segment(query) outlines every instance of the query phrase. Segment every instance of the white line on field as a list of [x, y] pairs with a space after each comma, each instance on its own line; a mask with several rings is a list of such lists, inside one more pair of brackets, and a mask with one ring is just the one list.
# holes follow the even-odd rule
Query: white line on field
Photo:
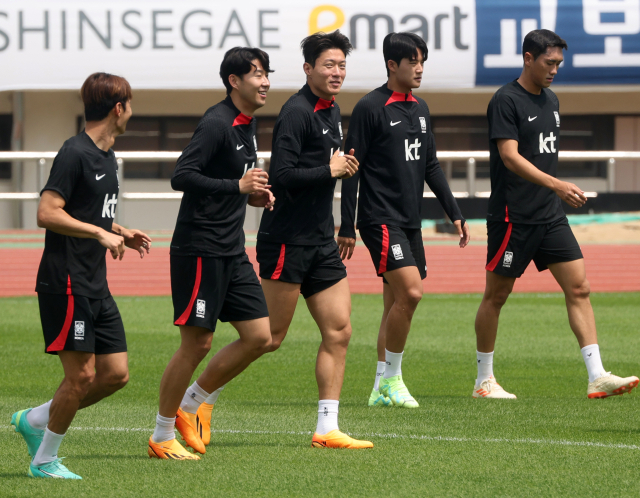
[[[585, 441], [551, 440], [547, 439], [519, 438], [512, 439], [502, 438], [473, 438], [442, 436], [414, 435], [371, 433], [349, 433], [353, 436], [388, 439], [405, 439], [430, 441], [463, 442], [515, 444], [525, 444], [592, 447], [635, 450], [640, 450], [640, 446], [620, 443], [604, 443]], [[312, 435], [312, 431], [283, 431], [249, 430], [212, 430], [213, 433], [228, 434], [284, 435], [290, 435], [307, 436]], [[90, 431], [135, 432], [146, 432], [152, 434], [153, 428], [92, 427], [72, 427], [71, 430]], [[0, 429], [13, 429], [13, 426], [0, 426]]]

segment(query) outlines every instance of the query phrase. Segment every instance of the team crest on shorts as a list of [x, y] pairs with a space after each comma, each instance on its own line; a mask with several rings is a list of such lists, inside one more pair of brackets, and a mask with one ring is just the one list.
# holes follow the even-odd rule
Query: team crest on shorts
[[392, 252], [395, 260], [399, 260], [404, 259], [403, 253], [400, 244], [396, 244], [391, 246]]
[[196, 317], [201, 318], [205, 318], [206, 301], [198, 299], [196, 303]]
[[503, 266], [506, 267], [510, 267], [513, 260], [513, 252], [505, 251], [504, 255]]
[[84, 321], [75, 321], [75, 340], [84, 340], [85, 330], [85, 326]]

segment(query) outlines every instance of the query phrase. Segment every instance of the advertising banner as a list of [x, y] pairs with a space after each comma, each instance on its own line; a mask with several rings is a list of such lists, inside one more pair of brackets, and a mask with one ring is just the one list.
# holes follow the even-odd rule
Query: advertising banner
[[18, 2], [4, 0], [0, 2], [0, 91], [39, 89], [77, 89], [90, 72], [105, 71], [125, 76], [136, 89], [223, 89], [218, 73], [222, 58], [227, 49], [240, 45], [260, 47], [269, 53], [274, 71], [271, 77], [273, 89], [298, 89], [303, 80], [300, 41], [313, 32], [339, 29], [351, 39], [355, 49], [349, 58], [345, 89], [368, 90], [386, 80], [381, 40], [391, 31], [413, 31], [427, 40], [429, 54], [423, 86], [437, 90], [501, 84], [518, 76], [522, 65], [521, 42], [528, 31], [542, 27], [553, 30], [568, 41], [569, 49], [556, 82], [562, 84], [640, 84], [640, 0], [443, 0], [407, 1], [353, 0], [323, 4], [306, 0], [245, 0], [238, 2], [183, 0], [114, 0], [102, 1], [22, 0]]

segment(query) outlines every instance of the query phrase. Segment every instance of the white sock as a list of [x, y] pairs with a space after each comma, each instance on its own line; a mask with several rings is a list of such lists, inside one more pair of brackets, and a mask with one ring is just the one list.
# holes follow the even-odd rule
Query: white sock
[[49, 419], [49, 413], [50, 407], [52, 400], [49, 401], [29, 411], [27, 415], [27, 421], [34, 429], [43, 430], [45, 429], [48, 423]]
[[174, 425], [175, 427], [175, 417], [163, 417], [158, 412], [156, 419], [156, 426], [152, 438], [153, 442], [158, 443], [169, 441], [175, 438]]
[[600, 377], [606, 375], [606, 372], [602, 364], [598, 343], [583, 347], [581, 351], [589, 376], [589, 382], [593, 382]]
[[211, 405], [215, 405], [220, 394], [225, 387], [225, 385], [222, 386], [209, 395], [204, 402]]
[[384, 378], [387, 379], [395, 376], [402, 375], [401, 366], [402, 359], [403, 353], [394, 353], [389, 351], [385, 349], [385, 364]]
[[318, 410], [318, 421], [316, 431], [319, 435], [323, 435], [333, 430], [338, 429], [338, 412], [339, 400], [320, 400]]
[[488, 353], [477, 352], [477, 363], [478, 375], [476, 381], [476, 386], [480, 386], [482, 382], [489, 379], [493, 374], [493, 358], [494, 352]]
[[54, 461], [58, 458], [57, 454], [62, 441], [65, 435], [61, 435], [54, 433], [47, 428], [45, 428], [44, 436], [39, 448], [32, 462], [33, 466], [39, 466]]
[[379, 386], [380, 380], [384, 374], [386, 365], [385, 361], [379, 361], [378, 360], [377, 365], [376, 375], [374, 383], [374, 389], [375, 391], [379, 391]]
[[196, 414], [199, 407], [211, 394], [204, 391], [195, 381], [186, 391], [180, 406], [181, 409], [187, 413]]

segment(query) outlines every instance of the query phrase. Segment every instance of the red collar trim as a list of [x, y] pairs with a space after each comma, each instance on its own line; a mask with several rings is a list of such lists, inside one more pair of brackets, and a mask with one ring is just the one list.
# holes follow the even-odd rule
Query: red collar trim
[[406, 94], [394, 91], [386, 103], [385, 106], [395, 102], [402, 102], [406, 101], [411, 102], [417, 102], [417, 99], [411, 94], [413, 93]]
[[247, 125], [251, 123], [252, 117], [250, 117], [242, 113], [240, 113], [235, 119], [232, 126], [243, 125]]
[[332, 97], [331, 101], [322, 98], [318, 98], [318, 100], [316, 104], [314, 109], [314, 113], [320, 110], [326, 109], [334, 106], [335, 97]]

